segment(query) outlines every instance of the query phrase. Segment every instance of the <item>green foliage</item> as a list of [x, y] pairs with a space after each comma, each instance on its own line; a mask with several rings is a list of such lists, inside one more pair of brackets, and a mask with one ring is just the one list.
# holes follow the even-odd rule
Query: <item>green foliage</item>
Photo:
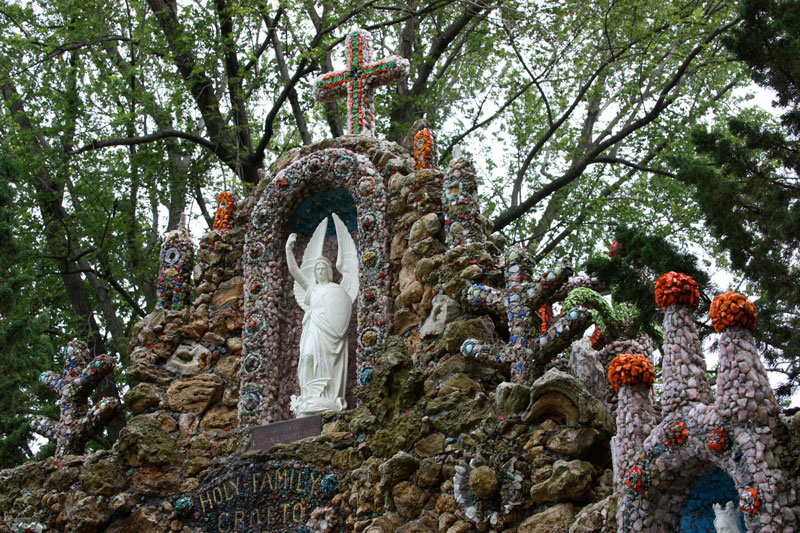
[[698, 282], [704, 302], [709, 304], [709, 298], [702, 292], [708, 289], [710, 282], [708, 274], [698, 267], [697, 260], [692, 254], [680, 251], [664, 238], [649, 235], [642, 231], [619, 225], [615, 233], [615, 239], [621, 246], [613, 259], [607, 255], [597, 255], [590, 258], [585, 267], [588, 272], [598, 277], [601, 283], [610, 287], [613, 300], [620, 303], [625, 302], [632, 304], [638, 311], [638, 319], [643, 330], [649, 333], [655, 338], [660, 338], [659, 329], [661, 318], [655, 301], [654, 290], [656, 279], [665, 272], [674, 271], [689, 275]]
[[51, 407], [54, 395], [39, 385], [37, 376], [51, 364], [48, 356], [53, 350], [45, 331], [48, 326], [49, 318], [45, 309], [38, 309], [30, 305], [36, 300], [31, 287], [34, 283], [34, 273], [29, 269], [31, 262], [30, 248], [16, 234], [16, 226], [20, 217], [15, 205], [14, 192], [18, 183], [16, 170], [7, 156], [0, 152], [0, 438], [0, 469], [15, 466], [33, 457], [29, 444], [32, 438], [31, 423], [35, 415], [44, 413], [57, 416], [59, 409]]
[[592, 309], [593, 322], [603, 331], [607, 331], [609, 323], [624, 320], [624, 315], [621, 309], [616, 309], [598, 293], [592, 289], [584, 288], [576, 288], [569, 293], [564, 301], [563, 305], [565, 309], [570, 309], [579, 306], [587, 307]]
[[778, 95], [778, 105], [789, 108], [783, 117], [784, 124], [794, 135], [800, 135], [800, 66], [797, 59], [800, 55], [800, 2], [793, 0], [742, 0], [739, 7], [743, 21], [724, 41], [731, 51], [749, 67], [749, 74], [757, 83], [774, 89]]

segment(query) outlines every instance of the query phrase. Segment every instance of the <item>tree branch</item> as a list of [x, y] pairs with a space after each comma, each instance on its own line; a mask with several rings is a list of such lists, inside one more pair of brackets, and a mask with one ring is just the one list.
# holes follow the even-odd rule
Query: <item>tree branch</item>
[[218, 146], [206, 139], [198, 135], [173, 129], [162, 129], [153, 133], [137, 137], [127, 137], [113, 138], [102, 140], [96, 140], [68, 152], [71, 155], [75, 155], [90, 151], [113, 146], [133, 146], [147, 143], [162, 139], [175, 138], [179, 138], [187, 140], [204, 147], [221, 157], [216, 150]]
[[220, 21], [221, 41], [224, 52], [224, 62], [228, 87], [228, 92], [232, 107], [235, 124], [235, 132], [240, 148], [244, 148], [248, 153], [252, 151], [252, 145], [246, 110], [242, 97], [242, 77], [239, 63], [235, 48], [235, 40], [231, 8], [225, 0], [214, 0], [214, 6]]
[[716, 28], [705, 37], [686, 57], [676, 70], [669, 82], [663, 87], [652, 109], [639, 119], [631, 123], [603, 142], [598, 144], [581, 160], [572, 165], [562, 176], [545, 185], [520, 204], [507, 210], [499, 215], [493, 222], [494, 230], [500, 230], [521, 216], [540, 201], [580, 176], [586, 168], [590, 164], [605, 150], [627, 136], [655, 120], [663, 110], [675, 100], [676, 96], [670, 94], [673, 88], [679, 84], [693, 60], [700, 54], [704, 47], [729, 28], [738, 23], [740, 19], [736, 18]]
[[624, 165], [636, 170], [673, 178], [677, 175], [675, 173], [660, 169], [645, 166], [617, 157], [597, 157], [588, 164], [597, 164], [601, 163], [618, 164]]

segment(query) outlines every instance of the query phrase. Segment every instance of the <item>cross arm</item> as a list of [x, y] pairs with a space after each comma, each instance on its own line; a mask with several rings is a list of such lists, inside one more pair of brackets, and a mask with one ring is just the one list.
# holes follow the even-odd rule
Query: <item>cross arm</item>
[[41, 384], [46, 386], [58, 393], [63, 387], [67, 382], [62, 375], [49, 370], [41, 373], [39, 377], [39, 380]]
[[53, 441], [57, 439], [59, 430], [57, 423], [45, 417], [38, 417], [34, 422], [31, 429], [36, 433]]
[[315, 100], [322, 102], [334, 101], [347, 95], [349, 76], [349, 71], [340, 71], [319, 75], [314, 83], [314, 88], [313, 95]]
[[465, 299], [468, 303], [482, 307], [489, 310], [493, 310], [501, 312], [505, 312], [507, 308], [507, 304], [506, 291], [484, 285], [476, 284], [469, 287], [464, 293]]

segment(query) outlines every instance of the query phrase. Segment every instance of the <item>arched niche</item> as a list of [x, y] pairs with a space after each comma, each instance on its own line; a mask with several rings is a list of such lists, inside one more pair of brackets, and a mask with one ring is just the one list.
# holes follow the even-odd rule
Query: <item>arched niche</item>
[[[301, 329], [302, 311], [295, 301], [292, 289], [293, 283], [285, 262], [285, 243], [291, 232], [299, 233], [295, 252], [299, 260], [312, 231], [323, 217], [334, 211], [348, 224], [358, 248], [360, 288], [351, 325], [351, 384], [369, 382], [376, 357], [383, 347], [391, 316], [389, 292], [390, 268], [388, 257], [389, 232], [386, 226], [387, 193], [382, 178], [368, 158], [350, 150], [332, 148], [311, 153], [274, 175], [261, 193], [250, 216], [244, 247], [245, 309], [239, 407], [240, 422], [249, 425], [267, 423], [291, 418], [290, 396], [298, 393], [297, 372], [298, 346]], [[336, 240], [332, 234], [326, 241], [326, 255], [335, 262]]]
[[[762, 469], [758, 468], [762, 459], [748, 456], [741, 449], [753, 437], [747, 429], [732, 428], [716, 417], [701, 425], [695, 423], [695, 416], [667, 416], [646, 438], [635, 464], [621, 475], [625, 486], [620, 503], [620, 527], [626, 531], [632, 530], [637, 521], [658, 525], [658, 531], [714, 531], [712, 504], [733, 501], [735, 505], [747, 510], [742, 513], [748, 531], [760, 530], [762, 516], [750, 502], [754, 487], [764, 487], [758, 484]], [[714, 493], [727, 501], [710, 501], [704, 522], [700, 523], [702, 500], [711, 500]], [[724, 484], [726, 490], [710, 488], [712, 484]], [[765, 497], [765, 493], [755, 492], [756, 499]], [[709, 515], [712, 529], [707, 529]], [[693, 518], [699, 519], [695, 525]]]
[[[713, 509], [713, 504], [719, 504], [724, 507], [728, 501], [733, 501], [738, 507], [739, 494], [732, 478], [719, 468], [715, 468], [701, 477], [697, 481], [691, 488], [682, 509], [680, 517], [680, 532], [685, 533], [716, 533], [714, 525], [715, 513]], [[742, 530], [746, 530], [744, 518], [740, 513], [739, 517]]]

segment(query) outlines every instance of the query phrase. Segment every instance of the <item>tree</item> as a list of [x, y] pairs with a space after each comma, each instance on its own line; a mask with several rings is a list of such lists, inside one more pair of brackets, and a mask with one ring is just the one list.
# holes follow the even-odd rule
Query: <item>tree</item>
[[[127, 338], [133, 324], [154, 306], [159, 235], [178, 226], [181, 214], [195, 204], [210, 227], [207, 202], [221, 186], [246, 192], [257, 179], [257, 171], [274, 163], [289, 147], [342, 133], [342, 102], [319, 105], [310, 100], [314, 75], [333, 69], [343, 54], [340, 44], [346, 29], [357, 24], [373, 32], [376, 57], [397, 53], [411, 59], [411, 76], [395, 88], [384, 89], [378, 104], [378, 135], [400, 141], [416, 119], [426, 118], [437, 128], [445, 162], [457, 143], [476, 156], [485, 156], [489, 147], [508, 144], [505, 154], [488, 154], [489, 168], [508, 175], [489, 185], [499, 193], [491, 199], [495, 228], [532, 247], [542, 262], [556, 255], [582, 259], [608, 227], [603, 220], [612, 210], [625, 220], [656, 228], [666, 216], [683, 235], [700, 238], [678, 198], [682, 190], [674, 183], [647, 178], [671, 174], [660, 161], [668, 147], [685, 142], [685, 133], [710, 110], [724, 106], [741, 77], [718, 40], [738, 22], [728, 3], [711, 1], [663, 2], [644, 8], [638, 0], [553, 3], [445, 0], [272, 4], [257, 0], [217, 0], [193, 3], [170, 0], [130, 0], [126, 3], [4, 0], [0, 5], [0, 35], [5, 53], [0, 58], [0, 133], [22, 179], [18, 203], [24, 231], [41, 237], [37, 250], [41, 271], [61, 287], [47, 303], [59, 311], [66, 335], [87, 338], [94, 353], [112, 352], [125, 366]], [[664, 199], [651, 200], [654, 187]]]
[[745, 0], [741, 6], [742, 23], [724, 42], [747, 66], [755, 81], [776, 91], [778, 96], [777, 104], [785, 108], [781, 126], [771, 125], [766, 118], [744, 114], [728, 120], [727, 127], [716, 126], [713, 130], [696, 129], [691, 137], [698, 157], [681, 159], [677, 179], [693, 186], [693, 194], [709, 230], [728, 254], [732, 268], [744, 274], [748, 290], [758, 296], [759, 322], [756, 338], [772, 371], [783, 373], [788, 380], [776, 390], [780, 396], [788, 396], [800, 386], [800, 259], [800, 136], [800, 68], [796, 60], [800, 45], [800, 1], [779, 2], [758, 0]]
[[32, 262], [32, 251], [17, 233], [20, 214], [15, 208], [15, 191], [19, 180], [15, 170], [8, 157], [0, 151], [0, 373], [3, 377], [0, 385], [0, 468], [8, 468], [33, 458], [34, 453], [29, 444], [32, 438], [31, 423], [37, 414], [57, 415], [59, 409], [52, 404], [53, 396], [38, 384], [38, 374], [47, 368], [53, 348], [46, 333], [49, 326], [48, 310], [31, 305], [37, 298], [30, 286], [36, 283], [32, 272], [26, 269]]

